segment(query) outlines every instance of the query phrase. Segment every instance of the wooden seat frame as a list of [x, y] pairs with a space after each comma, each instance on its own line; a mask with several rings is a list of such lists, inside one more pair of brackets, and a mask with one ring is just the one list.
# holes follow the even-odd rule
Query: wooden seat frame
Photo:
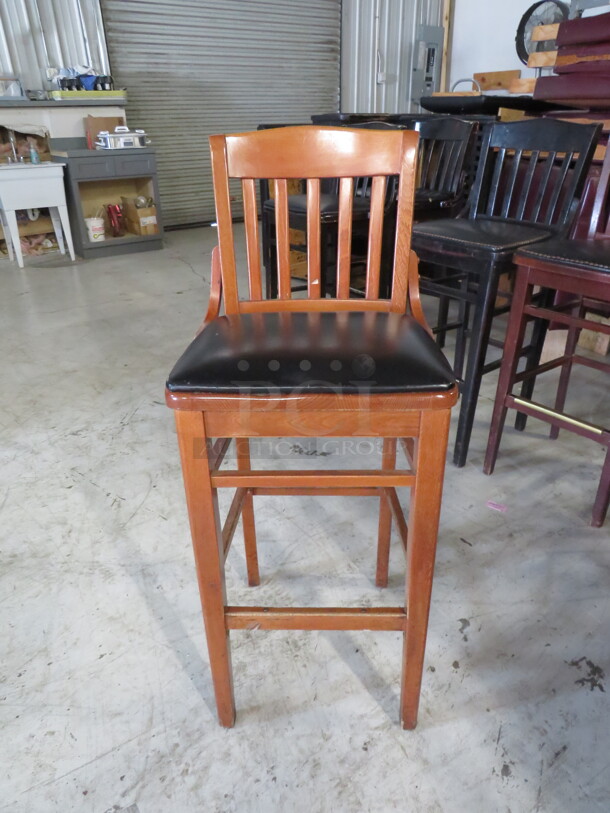
[[[400, 630], [403, 634], [400, 716], [404, 729], [416, 727], [451, 408], [459, 398], [457, 386], [445, 391], [390, 394], [319, 394], [266, 395], [166, 392], [166, 400], [175, 413], [188, 510], [219, 721], [225, 727], [234, 725], [235, 715], [229, 633], [237, 629], [340, 630]], [[299, 311], [318, 312], [363, 311], [409, 313], [428, 330], [419, 299], [417, 259], [410, 246], [418, 134], [408, 131], [390, 132], [323, 127], [294, 127], [210, 138], [219, 242], [212, 255], [211, 298], [204, 325], [219, 315], [222, 298], [226, 314]], [[260, 584], [252, 498], [259, 495], [344, 495], [375, 497], [380, 500], [376, 585], [386, 587], [392, 521], [402, 542], [407, 562], [405, 605], [388, 608], [292, 607], [239, 607], [227, 605], [224, 564], [238, 521], [242, 519], [249, 585]], [[249, 438], [278, 436], [383, 437], [382, 461], [380, 470], [294, 471], [258, 470], [251, 468]], [[308, 299], [292, 299], [290, 285], [287, 196], [287, 178], [307, 178], [308, 230]], [[320, 284], [320, 178], [341, 177], [336, 299], [323, 298]], [[353, 178], [368, 175], [373, 177], [365, 299], [349, 297]], [[277, 263], [279, 299], [263, 300], [261, 279], [261, 256], [255, 182], [261, 178], [276, 178]], [[391, 299], [379, 299], [380, 262], [386, 177], [400, 175], [393, 280]], [[238, 295], [229, 178], [240, 178], [243, 192], [249, 285], [249, 298], [240, 300]], [[236, 488], [224, 525], [219, 516], [217, 493], [219, 488]], [[237, 470], [219, 469], [232, 438], [236, 440]], [[410, 486], [409, 530], [395, 488]], [[396, 468], [396, 454], [399, 443], [410, 465]]]

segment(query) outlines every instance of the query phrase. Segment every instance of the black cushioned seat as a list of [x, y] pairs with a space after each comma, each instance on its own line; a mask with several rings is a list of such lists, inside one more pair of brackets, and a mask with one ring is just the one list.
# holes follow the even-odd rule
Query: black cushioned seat
[[610, 239], [599, 238], [594, 240], [578, 240], [556, 239], [546, 240], [530, 248], [518, 252], [517, 259], [524, 257], [553, 262], [559, 265], [575, 265], [592, 270], [610, 273]]
[[368, 312], [269, 313], [222, 316], [210, 322], [194, 340], [176, 364], [167, 381], [169, 391], [239, 394], [290, 393], [296, 391], [311, 393], [394, 393], [448, 390], [455, 385], [455, 377], [449, 365], [431, 337], [412, 317], [396, 314]]
[[[338, 220], [338, 196], [330, 193], [320, 193], [320, 216], [323, 223], [325, 219], [333, 221]], [[369, 198], [354, 196], [352, 203], [352, 215], [353, 219], [368, 219], [370, 208], [370, 202]], [[288, 195], [288, 209], [290, 213], [306, 216], [307, 212], [307, 196], [304, 194]], [[267, 210], [274, 213], [275, 211], [275, 203], [273, 199], [268, 199], [264, 205]]]
[[473, 251], [480, 249], [487, 255], [490, 251], [495, 255], [511, 255], [515, 250], [524, 245], [536, 243], [552, 236], [552, 230], [533, 224], [514, 222], [477, 217], [476, 219], [461, 218], [432, 221], [415, 225], [413, 229], [413, 247], [417, 250], [418, 237], [424, 238], [429, 246], [429, 240], [437, 237], [441, 241], [460, 245]]

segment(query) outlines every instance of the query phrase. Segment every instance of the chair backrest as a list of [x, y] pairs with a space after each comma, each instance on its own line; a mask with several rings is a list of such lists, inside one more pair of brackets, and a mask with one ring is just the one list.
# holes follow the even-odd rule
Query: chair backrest
[[558, 231], [566, 229], [575, 211], [601, 129], [601, 125], [585, 125], [549, 119], [537, 119], [510, 123], [497, 123], [489, 126], [483, 138], [482, 153], [470, 198], [469, 218], [488, 217], [542, 224], [553, 227]]
[[[389, 131], [308, 126], [282, 128], [240, 134], [211, 136], [210, 141], [224, 301], [226, 313], [293, 310], [381, 310], [404, 312], [407, 307], [408, 285], [416, 260], [410, 249], [418, 134], [407, 130]], [[287, 181], [292, 178], [307, 179], [307, 299], [292, 299], [290, 279], [289, 236]], [[339, 231], [337, 257], [337, 299], [322, 298], [320, 267], [320, 180], [339, 177]], [[365, 299], [350, 299], [351, 234], [354, 178], [373, 176], [371, 189]], [[272, 178], [275, 184], [275, 212], [279, 299], [263, 300], [261, 274], [261, 251], [255, 183], [262, 178]], [[386, 182], [393, 175], [399, 176], [399, 186], [391, 299], [379, 299], [380, 268]], [[247, 300], [239, 297], [229, 179], [240, 179], [243, 198], [249, 287]]]
[[[366, 120], [360, 120], [346, 125], [339, 123], [333, 126], [342, 127], [349, 127], [353, 129], [372, 129], [389, 131], [396, 130], [413, 129], [382, 119], [367, 118]], [[398, 190], [398, 176], [393, 176], [388, 178], [386, 186], [385, 205], [385, 212], [389, 213], [396, 201]], [[373, 178], [366, 176], [354, 178], [354, 195], [358, 198], [370, 198]], [[321, 191], [333, 194], [338, 194], [340, 178], [327, 179], [322, 185]]]
[[418, 190], [434, 192], [443, 192], [449, 195], [457, 195], [463, 182], [464, 165], [468, 150], [472, 143], [473, 132], [477, 123], [447, 116], [439, 116], [414, 123], [414, 128], [420, 134], [418, 175], [417, 186]]

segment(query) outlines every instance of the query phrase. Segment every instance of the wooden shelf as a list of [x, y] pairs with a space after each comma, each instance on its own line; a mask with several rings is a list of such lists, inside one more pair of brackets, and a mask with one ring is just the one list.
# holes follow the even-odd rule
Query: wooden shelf
[[19, 222], [18, 227], [20, 236], [26, 236], [50, 233], [54, 232], [53, 225], [50, 216], [40, 216], [36, 221]]
[[158, 233], [147, 235], [138, 235], [134, 233], [128, 232], [124, 236], [118, 237], [106, 234], [105, 240], [101, 241], [88, 241], [88, 246], [102, 246], [109, 243], [116, 244], [127, 244], [160, 239], [160, 234]]

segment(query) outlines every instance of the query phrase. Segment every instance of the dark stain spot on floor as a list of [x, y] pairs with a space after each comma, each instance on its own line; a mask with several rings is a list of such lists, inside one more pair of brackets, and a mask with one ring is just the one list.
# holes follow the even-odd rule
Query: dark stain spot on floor
[[459, 661], [455, 660], [452, 665], [455, 670], [456, 670], [460, 668], [460, 664]]
[[576, 680], [575, 683], [581, 686], [589, 686], [591, 692], [596, 688], [605, 693], [605, 688], [602, 681], [605, 679], [605, 673], [602, 667], [596, 665], [584, 656], [566, 663], [580, 670], [584, 668], [588, 669], [588, 674], [583, 677]]
[[460, 537], [460, 541], [465, 544], [472, 547], [472, 543], [467, 540], [467, 539]]
[[459, 631], [462, 635], [464, 641], [468, 641], [468, 637], [464, 631], [470, 627], [470, 622], [467, 618], [462, 618], [457, 620], [460, 624], [460, 628]]
[[295, 454], [307, 456], [323, 457], [331, 455], [331, 452], [318, 451], [314, 449], [307, 450], [298, 444], [294, 444], [290, 447], [290, 451]]
[[501, 770], [501, 774], [503, 778], [507, 778], [511, 776], [512, 774], [511, 768], [509, 764], [508, 763], [504, 763]]
[[566, 752], [568, 747], [567, 744], [563, 745], [560, 749], [555, 752], [552, 758], [549, 762], [549, 767], [552, 767], [559, 758]]

